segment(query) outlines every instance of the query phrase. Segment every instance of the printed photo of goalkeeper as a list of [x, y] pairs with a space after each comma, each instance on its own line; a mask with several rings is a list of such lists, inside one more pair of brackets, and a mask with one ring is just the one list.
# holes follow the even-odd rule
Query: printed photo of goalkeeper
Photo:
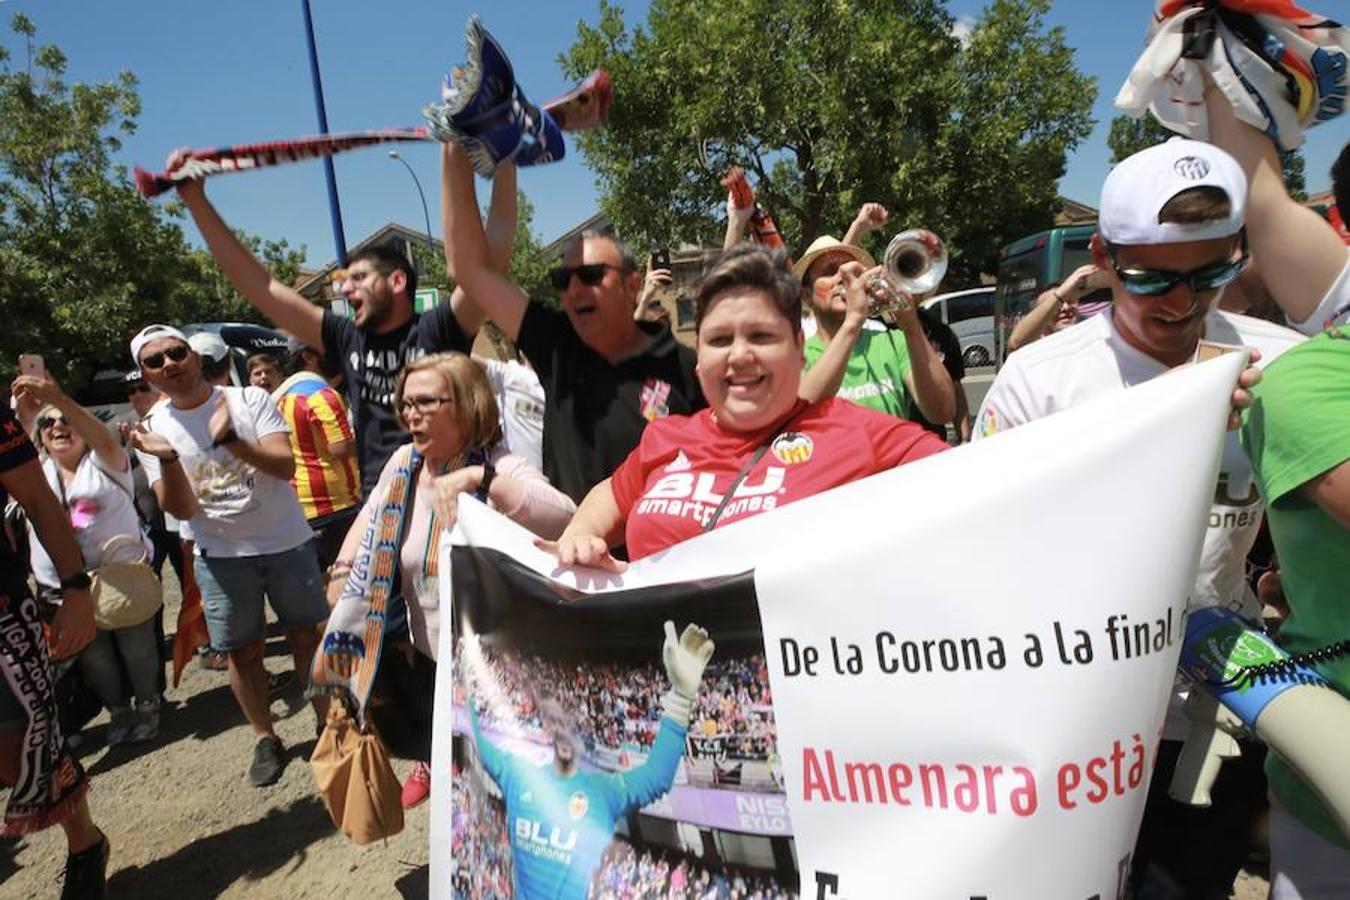
[[454, 659], [451, 896], [581, 900], [645, 895], [783, 898], [795, 896], [798, 878], [782, 783], [762, 633], [749, 577], [710, 592], [707, 585], [674, 585], [564, 603], [501, 581], [459, 608]]
[[467, 630], [459, 648], [472, 702], [467, 705], [479, 762], [502, 796], [511, 847], [515, 898], [586, 898], [591, 879], [614, 832], [616, 821], [664, 795], [671, 787], [685, 749], [685, 740], [703, 672], [716, 647], [703, 629], [691, 623], [677, 636], [674, 622], [666, 621], [661, 657], [670, 686], [661, 699], [662, 712], [658, 733], [644, 763], [622, 772], [581, 771], [580, 764], [583, 748], [576, 713], [566, 709], [567, 697], [544, 696], [532, 704], [550, 744], [552, 761], [542, 762], [496, 745], [483, 734], [476, 706], [510, 703], [492, 677], [477, 635]]

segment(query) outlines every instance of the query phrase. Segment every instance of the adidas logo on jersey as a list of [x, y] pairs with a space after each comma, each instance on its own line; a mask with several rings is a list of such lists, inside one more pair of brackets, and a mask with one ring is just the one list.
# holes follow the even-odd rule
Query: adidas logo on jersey
[[686, 471], [691, 468], [691, 464], [689, 460], [681, 449], [674, 460], [665, 467], [664, 471], [668, 473]]

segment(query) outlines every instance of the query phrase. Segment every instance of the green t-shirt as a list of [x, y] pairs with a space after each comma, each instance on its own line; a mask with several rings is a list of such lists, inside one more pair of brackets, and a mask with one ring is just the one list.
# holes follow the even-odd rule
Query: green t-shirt
[[[1350, 637], [1350, 603], [1345, 592], [1350, 571], [1350, 533], [1299, 489], [1307, 482], [1350, 459], [1350, 329], [1325, 332], [1284, 353], [1264, 370], [1263, 380], [1253, 389], [1254, 403], [1245, 418], [1241, 436], [1267, 504], [1269, 528], [1278, 555], [1282, 585], [1292, 613], [1280, 631], [1280, 643], [1293, 653], [1310, 651]], [[1303, 823], [1331, 841], [1350, 849], [1350, 841], [1294, 771], [1273, 753], [1268, 757], [1267, 776], [1278, 799]], [[1317, 666], [1350, 698], [1350, 659], [1344, 658]]]
[[[912, 370], [903, 333], [897, 336], [894, 332], [864, 329], [861, 334], [849, 359], [837, 396], [881, 412], [900, 418], [909, 418], [912, 401], [905, 387], [905, 378]], [[824, 352], [827, 345], [816, 334], [805, 342], [806, 368], [811, 368]]]

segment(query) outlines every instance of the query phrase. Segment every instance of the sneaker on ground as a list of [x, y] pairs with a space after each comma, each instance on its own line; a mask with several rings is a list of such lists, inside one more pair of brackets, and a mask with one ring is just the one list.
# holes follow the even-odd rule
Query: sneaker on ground
[[279, 780], [284, 766], [284, 747], [280, 739], [272, 734], [259, 739], [254, 749], [253, 760], [248, 773], [251, 784], [256, 787], [268, 786]]
[[201, 654], [200, 664], [202, 668], [214, 671], [225, 671], [228, 667], [228, 658], [226, 652], [210, 649]]
[[426, 801], [430, 795], [431, 779], [431, 773], [429, 767], [426, 763], [418, 761], [413, 766], [402, 787], [401, 794], [401, 803], [404, 809], [411, 809]]
[[290, 686], [296, 681], [294, 670], [284, 670], [284, 671], [268, 674], [268, 693], [269, 699], [275, 699], [285, 693]]
[[133, 729], [136, 724], [136, 716], [129, 705], [109, 709], [110, 721], [107, 731], [107, 745], [111, 747], [127, 743], [131, 739]]
[[107, 837], [100, 832], [100, 842], [90, 847], [67, 857], [61, 900], [104, 900], [106, 896], [106, 872], [110, 851], [110, 845]]
[[153, 698], [148, 700], [138, 701], [135, 712], [136, 720], [129, 739], [134, 742], [152, 741], [157, 737], [159, 729], [159, 722], [160, 702], [158, 698]]

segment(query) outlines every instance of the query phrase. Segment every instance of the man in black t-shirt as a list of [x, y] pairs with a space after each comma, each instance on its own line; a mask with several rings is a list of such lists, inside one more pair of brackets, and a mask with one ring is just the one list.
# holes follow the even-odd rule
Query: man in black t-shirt
[[[455, 350], [468, 353], [483, 317], [475, 307], [464, 302], [462, 291], [456, 290], [450, 301], [420, 315], [415, 312], [413, 301], [418, 274], [404, 255], [388, 247], [369, 247], [350, 256], [341, 290], [355, 311], [352, 320], [317, 307], [288, 285], [275, 280], [244, 246], [206, 198], [201, 179], [180, 182], [177, 188], [216, 262], [242, 296], [278, 326], [318, 350], [331, 368], [342, 372], [349, 406], [354, 412], [363, 495], [369, 495], [392, 451], [410, 438], [400, 426], [391, 405], [395, 377], [406, 364], [428, 353]], [[516, 225], [514, 166], [499, 168], [500, 185], [494, 185], [489, 227], [493, 234], [493, 263], [505, 269]], [[187, 151], [178, 150], [168, 158], [171, 169], [180, 164]]]
[[[954, 422], [957, 442], [962, 443], [970, 440], [970, 418], [968, 406], [961, 383], [966, 371], [959, 341], [952, 329], [935, 314], [920, 305], [915, 308], [925, 336], [952, 380], [955, 390], [956, 409]], [[934, 423], [924, 417], [921, 410], [914, 408], [910, 417], [926, 429], [945, 439], [947, 423]]]
[[514, 341], [533, 365], [545, 390], [544, 471], [556, 487], [579, 502], [594, 485], [606, 478], [635, 447], [647, 422], [671, 414], [690, 414], [706, 405], [696, 380], [694, 351], [676, 342], [667, 326], [633, 321], [633, 309], [644, 278], [631, 255], [611, 236], [584, 233], [564, 254], [564, 265], [550, 274], [560, 292], [561, 311], [529, 300], [517, 287], [490, 266], [487, 240], [478, 216], [472, 168], [461, 147], [447, 144], [442, 147], [443, 189], [449, 192], [450, 225], [447, 239], [459, 283], [478, 306]]

